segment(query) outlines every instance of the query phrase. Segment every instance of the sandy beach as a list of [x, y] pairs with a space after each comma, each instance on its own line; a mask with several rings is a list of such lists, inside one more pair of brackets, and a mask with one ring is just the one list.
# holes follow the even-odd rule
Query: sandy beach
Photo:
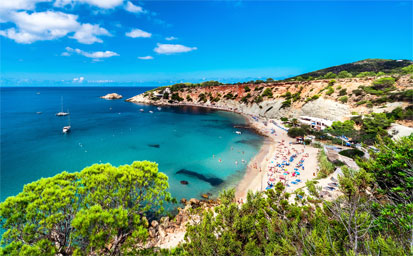
[[[247, 117], [251, 125], [259, 132], [267, 137], [262, 147], [259, 152], [250, 162], [247, 168], [245, 175], [236, 188], [236, 198], [245, 202], [248, 191], [256, 192], [263, 191], [268, 187], [270, 182], [274, 184], [280, 181], [286, 185], [286, 192], [292, 192], [300, 188], [305, 187], [305, 182], [316, 178], [318, 165], [317, 156], [319, 149], [301, 144], [296, 144], [295, 139], [288, 137], [287, 132], [277, 125], [280, 122], [276, 120], [267, 120]], [[277, 167], [277, 164], [281, 164], [285, 161], [289, 164], [282, 167]], [[290, 162], [292, 156], [295, 156], [293, 161]]]

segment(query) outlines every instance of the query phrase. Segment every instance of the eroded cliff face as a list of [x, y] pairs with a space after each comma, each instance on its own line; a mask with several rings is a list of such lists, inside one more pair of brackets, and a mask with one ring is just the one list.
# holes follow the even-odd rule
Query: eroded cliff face
[[[370, 87], [376, 77], [364, 78], [328, 79], [301, 82], [280, 82], [256, 84], [225, 85], [217, 86], [198, 87], [188, 86], [183, 88], [161, 87], [133, 97], [127, 100], [131, 102], [158, 105], [191, 105], [220, 108], [241, 113], [270, 118], [290, 117], [297, 117], [305, 115], [333, 120], [346, 120], [353, 114], [365, 114], [376, 112], [390, 111], [397, 107], [405, 107], [412, 104], [412, 99], [389, 99], [385, 94], [377, 95], [369, 93], [365, 88]], [[389, 93], [401, 93], [413, 89], [413, 82], [410, 76], [403, 76], [398, 79]]]

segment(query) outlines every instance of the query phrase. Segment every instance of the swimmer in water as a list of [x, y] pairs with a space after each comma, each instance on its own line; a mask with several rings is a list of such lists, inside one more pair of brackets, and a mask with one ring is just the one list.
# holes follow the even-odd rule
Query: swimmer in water
[[220, 160], [219, 158], [219, 162], [222, 162], [221, 158]]
[[238, 161], [235, 161], [235, 164], [238, 165]]

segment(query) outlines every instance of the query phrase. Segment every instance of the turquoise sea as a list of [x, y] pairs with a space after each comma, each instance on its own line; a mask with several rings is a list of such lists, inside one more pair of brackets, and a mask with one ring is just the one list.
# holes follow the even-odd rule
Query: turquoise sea
[[[247, 163], [258, 151], [264, 139], [248, 128], [243, 117], [233, 113], [193, 107], [163, 107], [160, 111], [154, 106], [132, 104], [123, 100], [152, 88], [113, 87], [65, 88], [43, 88], [1, 88], [1, 201], [10, 196], [18, 194], [25, 184], [32, 182], [43, 177], [49, 177], [65, 170], [70, 172], [79, 171], [85, 167], [97, 163], [110, 163], [116, 166], [131, 163], [138, 160], [146, 160], [158, 162], [160, 171], [168, 175], [171, 193], [178, 201], [182, 198], [200, 197], [202, 193], [211, 193], [215, 195], [224, 188], [233, 186], [242, 178], [247, 165], [242, 163], [243, 158]], [[68, 118], [54, 116], [61, 108], [61, 96], [65, 112], [69, 108], [70, 115], [71, 133], [63, 134], [61, 128], [69, 123]], [[113, 92], [123, 95], [125, 99], [110, 101], [98, 97]], [[181, 180], [189, 181], [188, 185], [179, 184]], [[235, 130], [240, 130], [243, 134], [237, 135]], [[141, 107], [145, 112], [140, 112]]]

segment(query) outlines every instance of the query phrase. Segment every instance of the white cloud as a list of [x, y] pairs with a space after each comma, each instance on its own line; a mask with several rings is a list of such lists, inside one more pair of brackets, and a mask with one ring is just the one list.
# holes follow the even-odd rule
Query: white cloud
[[141, 56], [143, 57], [138, 57], [138, 59], [145, 60], [150, 60], [154, 58], [151, 56]]
[[139, 29], [132, 29], [131, 31], [126, 33], [125, 35], [132, 38], [149, 38], [153, 35], [152, 34]]
[[54, 4], [54, 6], [59, 7], [63, 7], [67, 5], [74, 5], [77, 3], [83, 3], [88, 4], [92, 6], [94, 6], [105, 9], [110, 9], [114, 8], [123, 4], [123, 0], [56, 0]]
[[112, 35], [105, 29], [98, 26], [100, 25], [83, 24], [82, 25], [79, 30], [77, 30], [73, 37], [70, 37], [76, 39], [78, 42], [86, 44], [92, 44], [96, 42], [100, 43], [104, 42], [101, 39], [96, 37], [98, 35], [103, 35], [108, 36]]
[[83, 83], [84, 79], [84, 77], [81, 77], [77, 78], [77, 77], [73, 79], [73, 83]]
[[[70, 53], [76, 53], [80, 55], [82, 55], [88, 58], [92, 58], [96, 60], [98, 60], [104, 58], [109, 58], [115, 56], [119, 56], [119, 54], [115, 52], [109, 51], [105, 51], [87, 52], [79, 49], [75, 49], [68, 47], [65, 48], [68, 54], [70, 55]], [[62, 55], [64, 54], [63, 52]], [[67, 56], [66, 54], [65, 56]]]
[[173, 36], [169, 36], [171, 37], [166, 37], [165, 40], [170, 41], [179, 39]]
[[195, 50], [197, 50], [197, 47], [188, 47], [183, 45], [177, 44], [162, 44], [158, 43], [156, 48], [154, 48], [154, 51], [159, 54], [171, 54], [178, 53], [189, 52]]
[[36, 41], [47, 40], [51, 40], [63, 37], [70, 33], [75, 32], [75, 36], [71, 37], [82, 43], [90, 44], [96, 42], [101, 42], [103, 41], [95, 36], [98, 35], [110, 35], [107, 30], [96, 25], [86, 24], [80, 24], [77, 20], [78, 16], [61, 12], [50, 11], [29, 13], [24, 11], [22, 12], [11, 12], [9, 16], [7, 17], [9, 21], [15, 23], [16, 27], [0, 31], [0, 35], [4, 36], [16, 41], [18, 43], [30, 44]]
[[126, 10], [133, 13], [145, 13], [145, 12], [142, 7], [134, 5], [132, 2], [128, 1], [125, 6], [125, 10]]

